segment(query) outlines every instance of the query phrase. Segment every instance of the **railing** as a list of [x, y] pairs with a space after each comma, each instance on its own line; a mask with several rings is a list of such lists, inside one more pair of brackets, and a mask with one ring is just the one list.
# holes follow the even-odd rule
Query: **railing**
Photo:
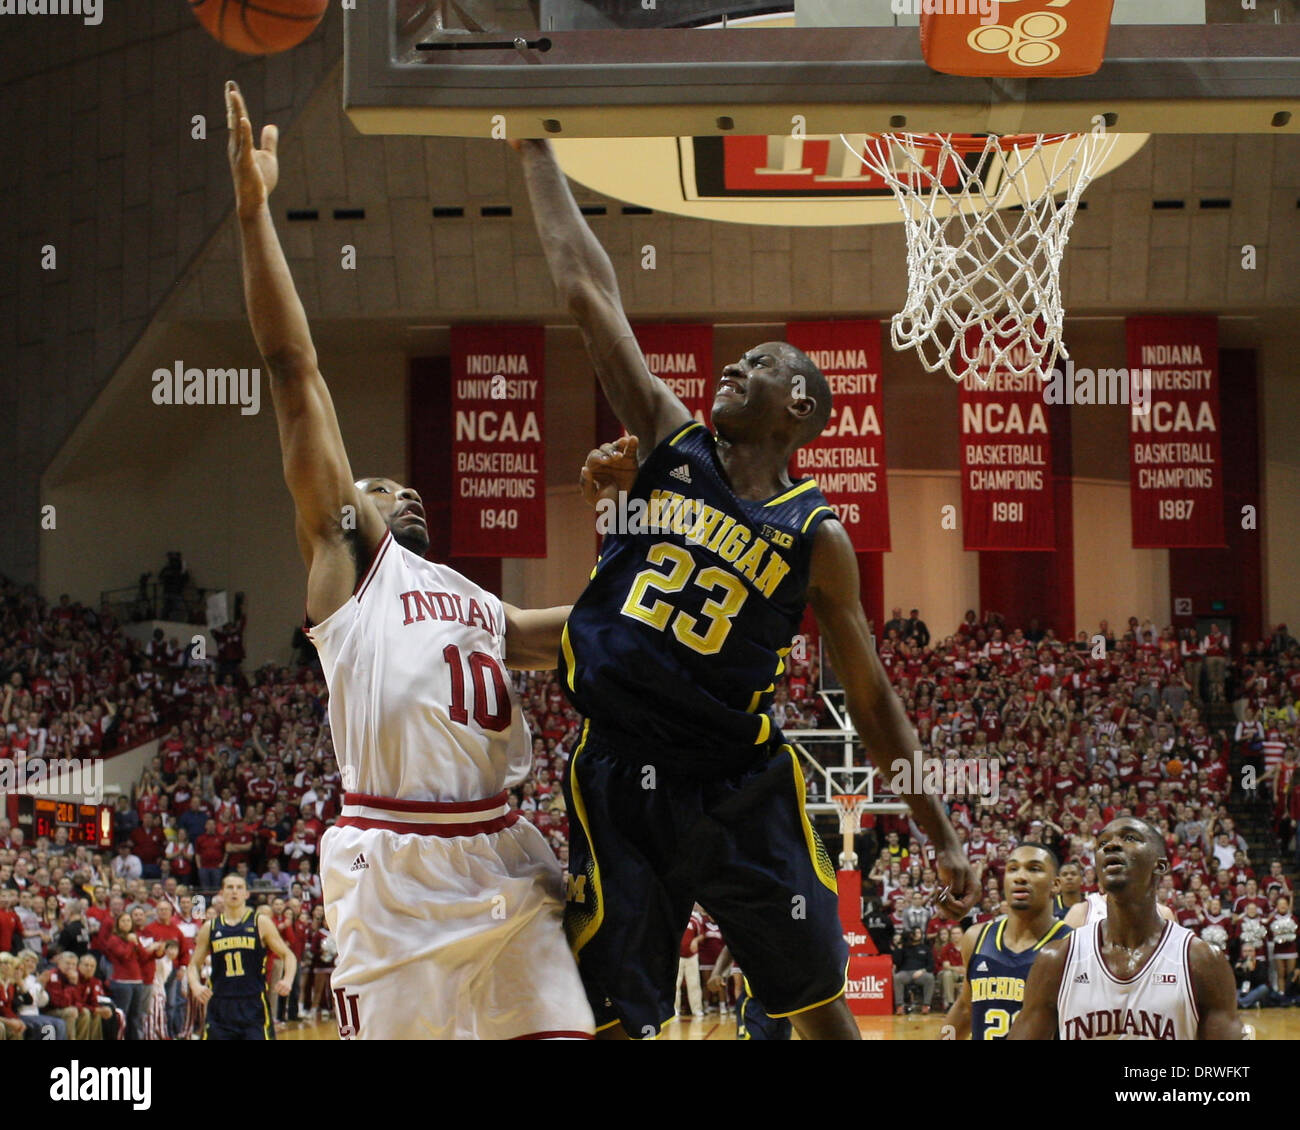
[[207, 597], [223, 590], [219, 588], [200, 588], [188, 583], [177, 590], [158, 582], [142, 581], [138, 586], [100, 592], [100, 604], [107, 604], [116, 618], [123, 623], [134, 623], [152, 620], [162, 620], [207, 625]]

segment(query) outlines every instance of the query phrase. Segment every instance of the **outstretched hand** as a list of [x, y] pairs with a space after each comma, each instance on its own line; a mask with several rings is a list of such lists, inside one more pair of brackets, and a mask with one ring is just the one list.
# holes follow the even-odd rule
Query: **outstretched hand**
[[625, 436], [590, 452], [580, 473], [580, 484], [584, 501], [594, 508], [602, 500], [616, 501], [619, 493], [630, 491], [635, 481], [639, 467], [637, 455], [639, 443], [636, 436]]
[[278, 182], [278, 128], [270, 123], [263, 128], [260, 149], [255, 145], [252, 125], [241, 93], [236, 83], [232, 81], [226, 83], [227, 122], [229, 131], [228, 152], [235, 186], [237, 211], [241, 219], [252, 218], [263, 207]]

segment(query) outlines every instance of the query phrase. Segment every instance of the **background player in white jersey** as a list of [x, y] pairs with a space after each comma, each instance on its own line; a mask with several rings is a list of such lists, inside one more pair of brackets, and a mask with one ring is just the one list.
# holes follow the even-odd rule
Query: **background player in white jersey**
[[307, 613], [329, 686], [331, 725], [345, 790], [343, 814], [320, 845], [327, 919], [339, 953], [332, 984], [341, 1033], [362, 1038], [535, 1038], [591, 1035], [593, 1018], [562, 930], [563, 880], [559, 864], [538, 830], [509, 810], [505, 790], [523, 780], [531, 766], [530, 740], [503, 667], [552, 667], [568, 608], [524, 611], [510, 607], [451, 570], [423, 559], [430, 543], [418, 492], [385, 478], [354, 479], [331, 400], [266, 201], [278, 178], [276, 128], [267, 125], [258, 149], [240, 92], [227, 84], [230, 163], [235, 184], [249, 318], [270, 376], [287, 482], [295, 502], [297, 541], [308, 568]]
[[[1108, 894], [1099, 891], [1089, 893], [1079, 902], [1070, 907], [1064, 918], [1065, 924], [1073, 930], [1106, 917], [1108, 913]], [[1177, 918], [1173, 910], [1162, 903], [1157, 903], [1157, 914], [1166, 921], [1176, 922]]]
[[1023, 1007], [1011, 1030], [1010, 1039], [1194, 1039], [1243, 1039], [1232, 972], [1226, 960], [1190, 931], [1157, 915], [1156, 890], [1169, 865], [1161, 834], [1137, 817], [1123, 816], [1106, 825], [1097, 839], [1098, 878], [1108, 897], [1108, 914], [1045, 946], [1030, 971]]

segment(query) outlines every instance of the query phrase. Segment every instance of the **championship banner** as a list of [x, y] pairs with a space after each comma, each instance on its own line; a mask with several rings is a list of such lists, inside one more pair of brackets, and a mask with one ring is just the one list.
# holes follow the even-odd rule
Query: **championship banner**
[[788, 323], [785, 340], [804, 351], [826, 376], [834, 398], [831, 419], [819, 438], [795, 453], [791, 471], [793, 477], [814, 477], [845, 527], [856, 552], [889, 551], [891, 547], [883, 429], [883, 394], [881, 384], [881, 323], [874, 320], [846, 320], [842, 321]]
[[708, 426], [715, 391], [713, 375], [713, 325], [691, 324], [646, 324], [634, 326], [633, 331], [645, 357], [649, 371], [662, 380], [680, 399], [695, 420]]
[[451, 505], [451, 557], [546, 557], [546, 503], [544, 469], [544, 329], [539, 326], [452, 326], [451, 353], [453, 431], [453, 487]]
[[1130, 385], [1135, 391], [1130, 403], [1131, 513], [1134, 548], [1217, 548], [1225, 546], [1222, 475], [1217, 319], [1213, 317], [1132, 317], [1126, 324]]
[[[1056, 547], [1051, 437], [1043, 381], [1034, 370], [1022, 375], [991, 368], [983, 355], [976, 360], [975, 370], [988, 380], [983, 386], [971, 372], [959, 385], [964, 550], [971, 551], [990, 550], [1055, 551]], [[979, 349], [979, 333], [974, 329], [967, 334], [967, 349]], [[1008, 360], [1022, 368], [1029, 358], [1013, 354]]]

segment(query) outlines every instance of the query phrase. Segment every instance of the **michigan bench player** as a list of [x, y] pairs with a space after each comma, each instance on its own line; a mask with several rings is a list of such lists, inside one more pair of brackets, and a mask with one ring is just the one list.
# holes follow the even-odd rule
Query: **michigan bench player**
[[334, 410], [266, 201], [278, 178], [276, 128], [267, 125], [258, 149], [241, 95], [233, 83], [227, 85], [230, 161], [235, 184], [249, 318], [270, 376], [286, 479], [295, 503], [297, 540], [308, 569], [306, 611], [329, 687], [332, 732], [345, 791], [342, 814], [321, 840], [321, 870], [328, 923], [339, 953], [332, 981], [341, 1035], [356, 1038], [586, 1038], [593, 1021], [562, 927], [564, 882], [558, 862], [540, 832], [509, 809], [506, 790], [526, 778], [532, 764], [530, 739], [504, 667], [531, 669], [552, 667], [568, 608], [519, 611], [444, 566], [425, 560], [429, 535], [418, 493], [385, 477], [354, 480]]
[[[848, 535], [811, 479], [791, 483], [786, 470], [794, 450], [818, 437], [832, 413], [827, 379], [804, 353], [785, 343], [763, 343], [723, 370], [713, 407], [714, 436], [648, 368], [621, 304], [612, 264], [580, 214], [548, 142], [518, 142], [538, 230], [553, 278], [578, 323], [605, 395], [625, 428], [639, 438], [642, 463], [632, 494], [657, 520], [607, 536], [592, 580], [574, 607], [562, 640], [560, 672], [565, 691], [587, 720], [564, 783], [572, 819], [566, 925], [603, 1038], [648, 1037], [673, 1015], [678, 942], [696, 900], [717, 920], [732, 952], [772, 1018], [790, 1017], [801, 1038], [859, 1038], [844, 997], [848, 954], [839, 919], [835, 871], [804, 812], [804, 781], [799, 760], [766, 711], [809, 600], [845, 690], [848, 709], [866, 751], [882, 769], [917, 749], [917, 739], [880, 663], [860, 604], [857, 560]], [[969, 867], [939, 797], [910, 796], [916, 821], [937, 847], [946, 912], [960, 919], [976, 894]]]
[[1170, 869], [1162, 835], [1147, 823], [1131, 815], [1114, 819], [1098, 836], [1096, 852], [1100, 883], [1107, 896], [1108, 912], [1044, 947], [1034, 964], [1026, 986], [1024, 1004], [1010, 1032], [1010, 1039], [1117, 1040], [1234, 1040], [1243, 1038], [1232, 971], [1226, 959], [1187, 929], [1158, 915], [1156, 896], [1159, 880]]
[[1055, 916], [1053, 891], [1059, 875], [1056, 857], [1048, 847], [1028, 842], [1019, 845], [1009, 854], [1002, 888], [1009, 913], [965, 932], [960, 944], [966, 975], [961, 992], [946, 1016], [944, 1038], [983, 1040], [1005, 1040], [1022, 1004], [1029, 972], [1040, 952], [1052, 940], [1069, 934], [1069, 928]]

